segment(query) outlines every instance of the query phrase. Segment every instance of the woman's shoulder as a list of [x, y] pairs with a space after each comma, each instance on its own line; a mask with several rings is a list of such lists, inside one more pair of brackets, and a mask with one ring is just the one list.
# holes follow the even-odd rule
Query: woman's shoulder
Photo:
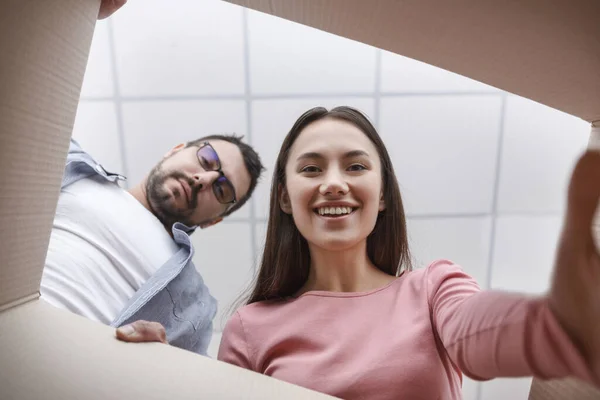
[[281, 299], [260, 301], [245, 305], [239, 308], [236, 313], [243, 322], [248, 322], [261, 321], [267, 319], [276, 319], [285, 317], [293, 299]]
[[470, 280], [474, 279], [463, 269], [463, 267], [448, 259], [436, 259], [427, 265], [405, 272], [406, 276], [406, 281], [414, 283], [418, 283], [426, 285], [430, 285], [434, 283], [438, 283], [449, 280], [459, 280], [463, 279]]
[[462, 270], [461, 266], [448, 259], [436, 259], [428, 264], [405, 272], [408, 278], [415, 279], [422, 279], [432, 274], [435, 275], [442, 275], [453, 272], [453, 271]]

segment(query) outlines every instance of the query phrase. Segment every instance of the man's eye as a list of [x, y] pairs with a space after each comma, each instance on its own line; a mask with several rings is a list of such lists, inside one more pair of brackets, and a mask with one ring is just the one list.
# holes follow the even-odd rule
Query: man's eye
[[366, 167], [364, 165], [358, 164], [354, 164], [349, 167], [348, 168], [349, 171], [357, 171], [366, 170]]
[[301, 172], [314, 173], [319, 172], [320, 170], [318, 167], [314, 166], [307, 166], [303, 168], [302, 168]]
[[217, 196], [221, 198], [224, 196], [224, 191], [221, 185], [215, 185], [215, 188], [217, 192]]

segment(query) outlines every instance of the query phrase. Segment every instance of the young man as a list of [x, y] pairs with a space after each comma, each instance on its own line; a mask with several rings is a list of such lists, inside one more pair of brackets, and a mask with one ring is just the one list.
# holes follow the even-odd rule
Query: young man
[[118, 185], [121, 175], [108, 172], [73, 140], [70, 147], [41, 284], [41, 297], [51, 304], [97, 321], [116, 327], [139, 320], [154, 321], [164, 326], [169, 343], [205, 355], [212, 333], [212, 321], [216, 313], [216, 303], [192, 262], [193, 249], [189, 235], [196, 227], [205, 228], [213, 225], [242, 206], [252, 194], [263, 169], [259, 156], [252, 148], [235, 136], [214, 135], [173, 147], [141, 182], [128, 191]]

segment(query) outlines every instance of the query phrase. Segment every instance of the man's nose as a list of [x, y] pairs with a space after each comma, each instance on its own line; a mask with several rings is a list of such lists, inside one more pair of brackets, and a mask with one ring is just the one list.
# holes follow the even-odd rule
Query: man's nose
[[219, 177], [219, 173], [216, 171], [202, 171], [193, 175], [194, 187], [202, 190], [210, 186]]

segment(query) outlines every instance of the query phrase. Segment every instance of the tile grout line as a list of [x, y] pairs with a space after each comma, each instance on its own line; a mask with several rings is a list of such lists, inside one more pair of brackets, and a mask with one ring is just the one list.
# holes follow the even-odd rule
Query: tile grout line
[[381, 84], [381, 50], [376, 48], [375, 59], [375, 68], [374, 91], [373, 95], [374, 101], [374, 112], [373, 121], [376, 129], [381, 135], [380, 128], [380, 118], [381, 96], [381, 90], [380, 92]]
[[[488, 212], [490, 213], [466, 213], [444, 214], [407, 214], [406, 217], [409, 220], [416, 220], [420, 221], [433, 220], [462, 219], [493, 217], [494, 213]], [[501, 214], [503, 216], [508, 217], [532, 217], [536, 218], [545, 217], [560, 217], [564, 214], [558, 211], [549, 211], [547, 212], [510, 212]], [[222, 223], [241, 223], [250, 222], [250, 218], [237, 218], [233, 217], [223, 221]], [[255, 217], [255, 223], [266, 223], [268, 218], [263, 218]], [[496, 213], [496, 216], [501, 215]]]
[[[250, 81], [251, 77], [250, 70], [249, 38], [248, 17], [248, 12], [246, 8], [242, 8], [242, 24], [243, 46], [244, 70], [244, 95], [246, 114], [246, 127], [247, 143], [253, 146], [252, 127], [252, 94]], [[256, 245], [257, 245], [256, 234], [256, 214], [255, 210], [256, 206], [254, 195], [249, 205], [250, 209], [249, 223], [250, 227], [251, 253], [253, 262], [252, 266], [255, 273], [258, 264]]]
[[[496, 230], [498, 214], [498, 206], [499, 188], [502, 164], [503, 148], [503, 143], [505, 132], [506, 106], [507, 98], [506, 93], [503, 93], [501, 100], [501, 105], [498, 131], [496, 160], [494, 182], [491, 213], [490, 242], [488, 251], [487, 270], [487, 279], [485, 289], [490, 289], [492, 285], [493, 262], [495, 254], [495, 246]], [[478, 382], [476, 398], [478, 400], [482, 400], [483, 386], [481, 382]]]
[[488, 253], [488, 264], [487, 266], [488, 272], [486, 285], [489, 290], [491, 286], [492, 267], [495, 249], [496, 223], [498, 215], [498, 203], [500, 179], [502, 166], [503, 146], [505, 125], [506, 113], [506, 95], [504, 95], [501, 101], [501, 105], [499, 122], [497, 144], [496, 160], [494, 182], [491, 213], [490, 212], [491, 220], [490, 245]]
[[[107, 23], [111, 68], [113, 79], [113, 97], [110, 98], [114, 103], [117, 126], [117, 132], [120, 149], [120, 155], [122, 166], [122, 170], [120, 173], [126, 177], [129, 177], [129, 171], [125, 148], [125, 138], [123, 118], [122, 101], [120, 94], [118, 71], [116, 59], [116, 54], [114, 30], [113, 20], [108, 18]], [[127, 179], [123, 183], [124, 188], [129, 188], [129, 183]]]
[[[124, 103], [133, 102], [168, 101], [198, 101], [215, 100], [219, 101], [232, 100], [264, 100], [293, 99], [310, 99], [335, 98], [344, 97], [373, 98], [374, 92], [326, 92], [324, 93], [292, 93], [270, 94], [256, 94], [192, 95], [162, 96], [119, 96], [120, 101]], [[383, 92], [379, 89], [376, 94], [380, 97], [428, 97], [451, 96], [504, 96], [502, 92], [494, 91], [473, 91], [451, 92]], [[114, 97], [106, 96], [83, 96], [80, 100], [89, 102], [114, 100]]]

